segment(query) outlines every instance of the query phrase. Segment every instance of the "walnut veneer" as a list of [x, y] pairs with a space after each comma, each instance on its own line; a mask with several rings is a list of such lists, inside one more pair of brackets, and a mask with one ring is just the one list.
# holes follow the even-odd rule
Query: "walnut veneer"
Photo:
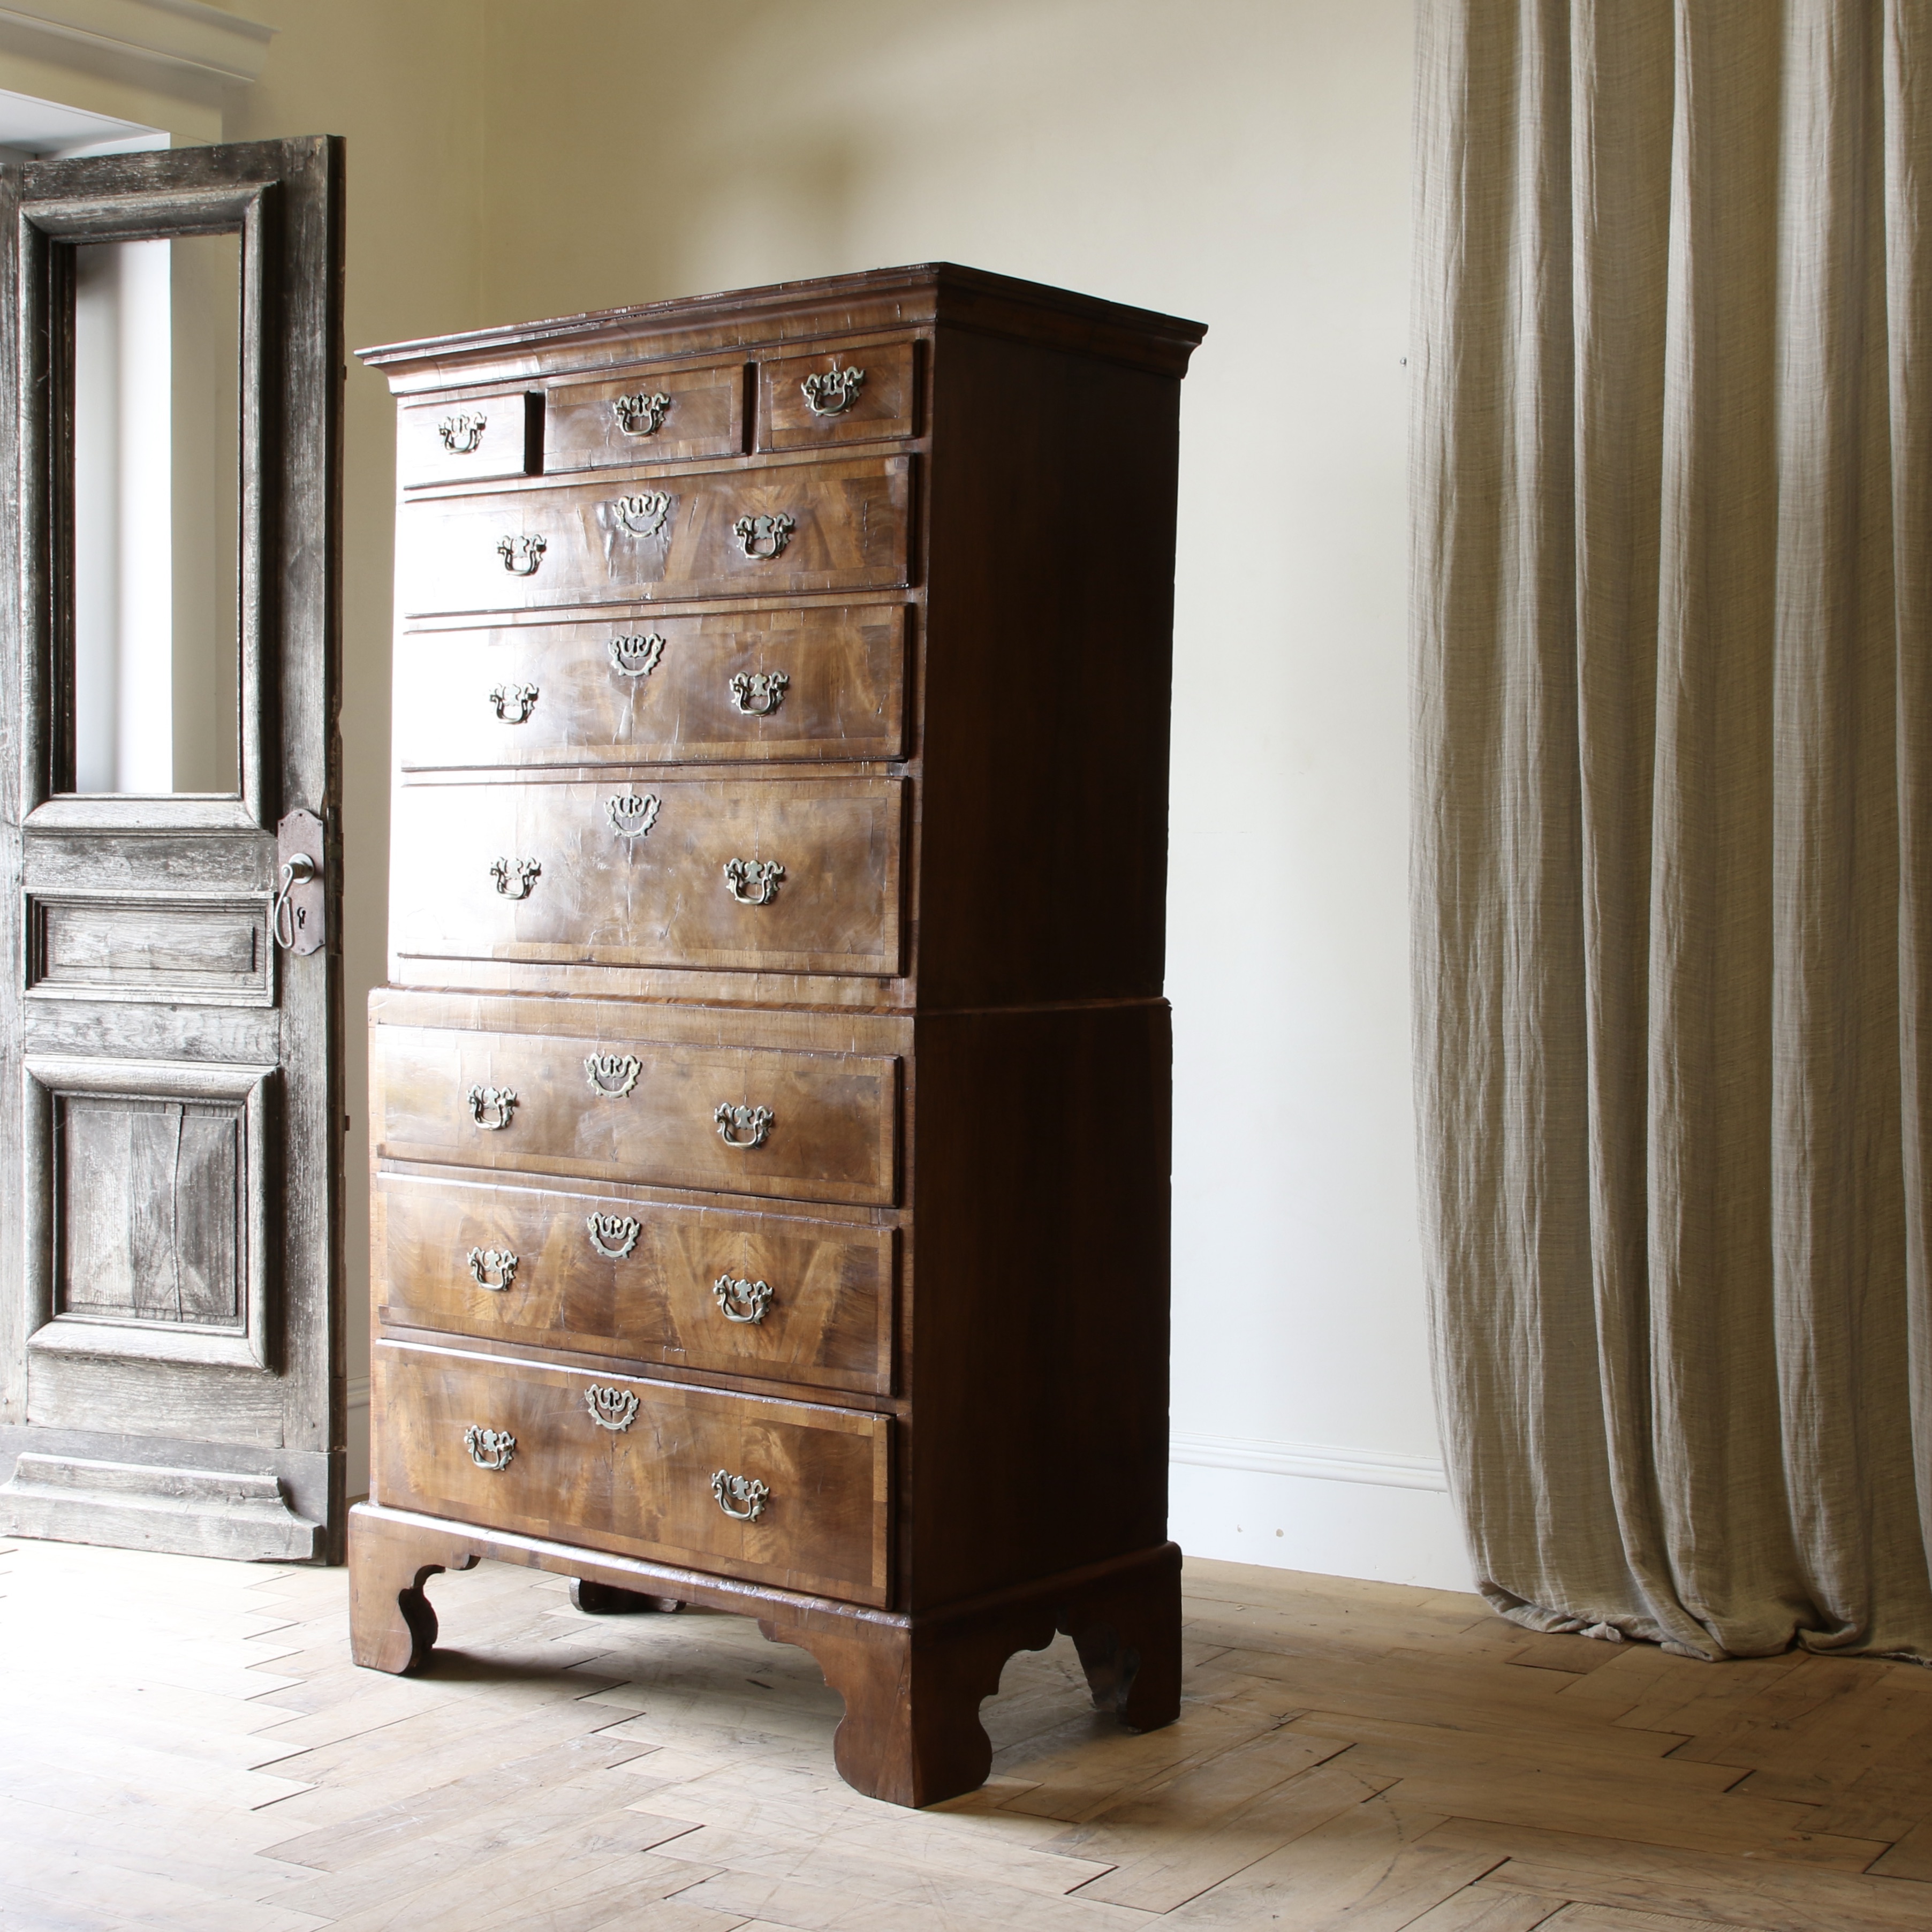
[[424, 1580], [489, 1555], [571, 1574], [584, 1608], [697, 1604], [755, 1615], [772, 1638], [807, 1646], [847, 1702], [836, 1762], [861, 1791], [916, 1805], [971, 1789], [990, 1761], [976, 1712], [1012, 1651], [1072, 1632], [1100, 1704], [1145, 1729], [1178, 1708], [1178, 1553], [1166, 1539], [1169, 1024], [1161, 985], [1178, 386], [1199, 326], [946, 266], [789, 285], [372, 350], [400, 406], [391, 985], [373, 999], [374, 1495], [351, 1523], [357, 1660], [392, 1671], [422, 1667], [436, 1636]]

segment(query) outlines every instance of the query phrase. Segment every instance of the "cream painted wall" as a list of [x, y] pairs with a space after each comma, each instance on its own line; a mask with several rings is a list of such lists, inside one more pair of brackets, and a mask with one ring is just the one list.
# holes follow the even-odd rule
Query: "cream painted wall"
[[[1370, 1576], [1460, 1584], [1468, 1573], [1438, 1471], [1414, 1212], [1406, 996], [1404, 468], [1409, 0], [548, 0], [538, 16], [511, 0], [250, 0], [247, 10], [280, 27], [260, 80], [229, 106], [229, 138], [330, 130], [350, 137], [350, 344], [906, 261], [948, 258], [1199, 318], [1211, 328], [1186, 388], [1177, 644], [1169, 990], [1178, 1018], [1174, 1533], [1200, 1552]], [[382, 384], [352, 364], [348, 426], [347, 790], [350, 1016], [381, 970], [386, 802], [391, 425]], [[1096, 504], [1094, 541], [1132, 515], [1132, 504]], [[361, 1066], [355, 1063], [353, 1162], [365, 1158]], [[78, 104], [172, 128], [126, 98]], [[179, 121], [181, 139], [211, 139], [206, 106]], [[361, 1225], [351, 1229], [352, 1280], [366, 1282]]]
[[[512, 9], [491, 15], [482, 308], [502, 321], [907, 261], [948, 258], [1201, 319], [1211, 330], [1186, 386], [1176, 668], [1169, 989], [1177, 1018], [1175, 1534], [1213, 1554], [1383, 1577], [1462, 1584], [1468, 1570], [1439, 1476], [1413, 1200], [1407, 997], [1405, 457], [1410, 0], [830, 0], [612, 5], [583, 1], [546, 8], [542, 35], [521, 33]], [[1132, 503], [1099, 503], [1092, 540], [1126, 520]]]

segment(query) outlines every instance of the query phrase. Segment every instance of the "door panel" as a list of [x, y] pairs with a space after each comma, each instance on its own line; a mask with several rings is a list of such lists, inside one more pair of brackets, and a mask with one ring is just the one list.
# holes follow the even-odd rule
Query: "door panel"
[[[21, 539], [6, 553], [0, 620], [11, 704], [0, 778], [6, 963], [0, 974], [0, 1182], [19, 1203], [0, 1222], [0, 1531], [249, 1558], [340, 1557], [345, 1424], [340, 1288], [342, 1088], [337, 812], [341, 147], [318, 138], [0, 167], [5, 330], [0, 332], [0, 484]], [[300, 808], [323, 821], [325, 946], [301, 957], [274, 946], [278, 824]], [[112, 350], [119, 387], [89, 390]]]

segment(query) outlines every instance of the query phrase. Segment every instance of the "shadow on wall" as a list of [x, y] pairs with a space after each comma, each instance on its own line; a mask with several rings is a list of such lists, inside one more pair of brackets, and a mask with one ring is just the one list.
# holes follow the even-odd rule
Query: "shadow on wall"
[[[802, 32], [769, 0], [718, 0], [707, 8], [640, 8], [614, 20], [602, 9], [552, 15], [540, 68], [493, 62], [491, 85], [519, 93], [494, 104], [491, 124], [548, 124], [560, 131], [541, 165], [490, 173], [502, 234], [517, 242], [487, 250], [484, 299], [492, 316], [506, 322], [934, 258], [964, 211], [972, 227], [1018, 194], [1034, 198], [1020, 227], [1036, 233], [1053, 168], [1029, 173], [1030, 128], [1052, 112], [1052, 79], [1081, 49], [1120, 36], [1106, 0], [977, 0], [967, 16], [921, 0], [841, 0], [836, 32]], [[908, 252], [878, 259], [862, 236], [887, 227], [906, 154], [954, 183], [922, 209]], [[1098, 177], [1066, 207], [1070, 227], [1105, 207], [1109, 189]], [[975, 265], [1018, 274], [1036, 272], [1023, 262], [987, 260]], [[558, 184], [597, 184], [596, 193], [557, 194]]]

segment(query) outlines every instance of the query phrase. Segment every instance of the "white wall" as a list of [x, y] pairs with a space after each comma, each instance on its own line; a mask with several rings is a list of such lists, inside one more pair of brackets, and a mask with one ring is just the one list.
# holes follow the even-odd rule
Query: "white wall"
[[[282, 29], [259, 82], [227, 112], [230, 136], [334, 131], [350, 136], [350, 344], [898, 262], [946, 258], [1200, 318], [1211, 330], [1186, 388], [1177, 645], [1170, 986], [1178, 1024], [1174, 1532], [1196, 1552], [1356, 1575], [1459, 1585], [1468, 1570], [1438, 1474], [1414, 1211], [1406, 995], [1404, 471], [1409, 0], [250, 0]], [[379, 381], [354, 368], [350, 386], [348, 705], [350, 1010], [380, 970], [390, 488], [388, 405]], [[207, 139], [194, 117], [101, 94], [99, 109]]]
[[1174, 1532], [1202, 1553], [1394, 1580], [1466, 1584], [1467, 1565], [1439, 1476], [1413, 1198], [1406, 974], [1406, 393], [1410, 0], [833, 0], [781, 10], [770, 0], [551, 8], [538, 38], [493, 14], [482, 308], [501, 321], [902, 262], [946, 258], [1201, 319], [1211, 328], [1186, 386], [1177, 634], [1169, 990], [1178, 1020]]

